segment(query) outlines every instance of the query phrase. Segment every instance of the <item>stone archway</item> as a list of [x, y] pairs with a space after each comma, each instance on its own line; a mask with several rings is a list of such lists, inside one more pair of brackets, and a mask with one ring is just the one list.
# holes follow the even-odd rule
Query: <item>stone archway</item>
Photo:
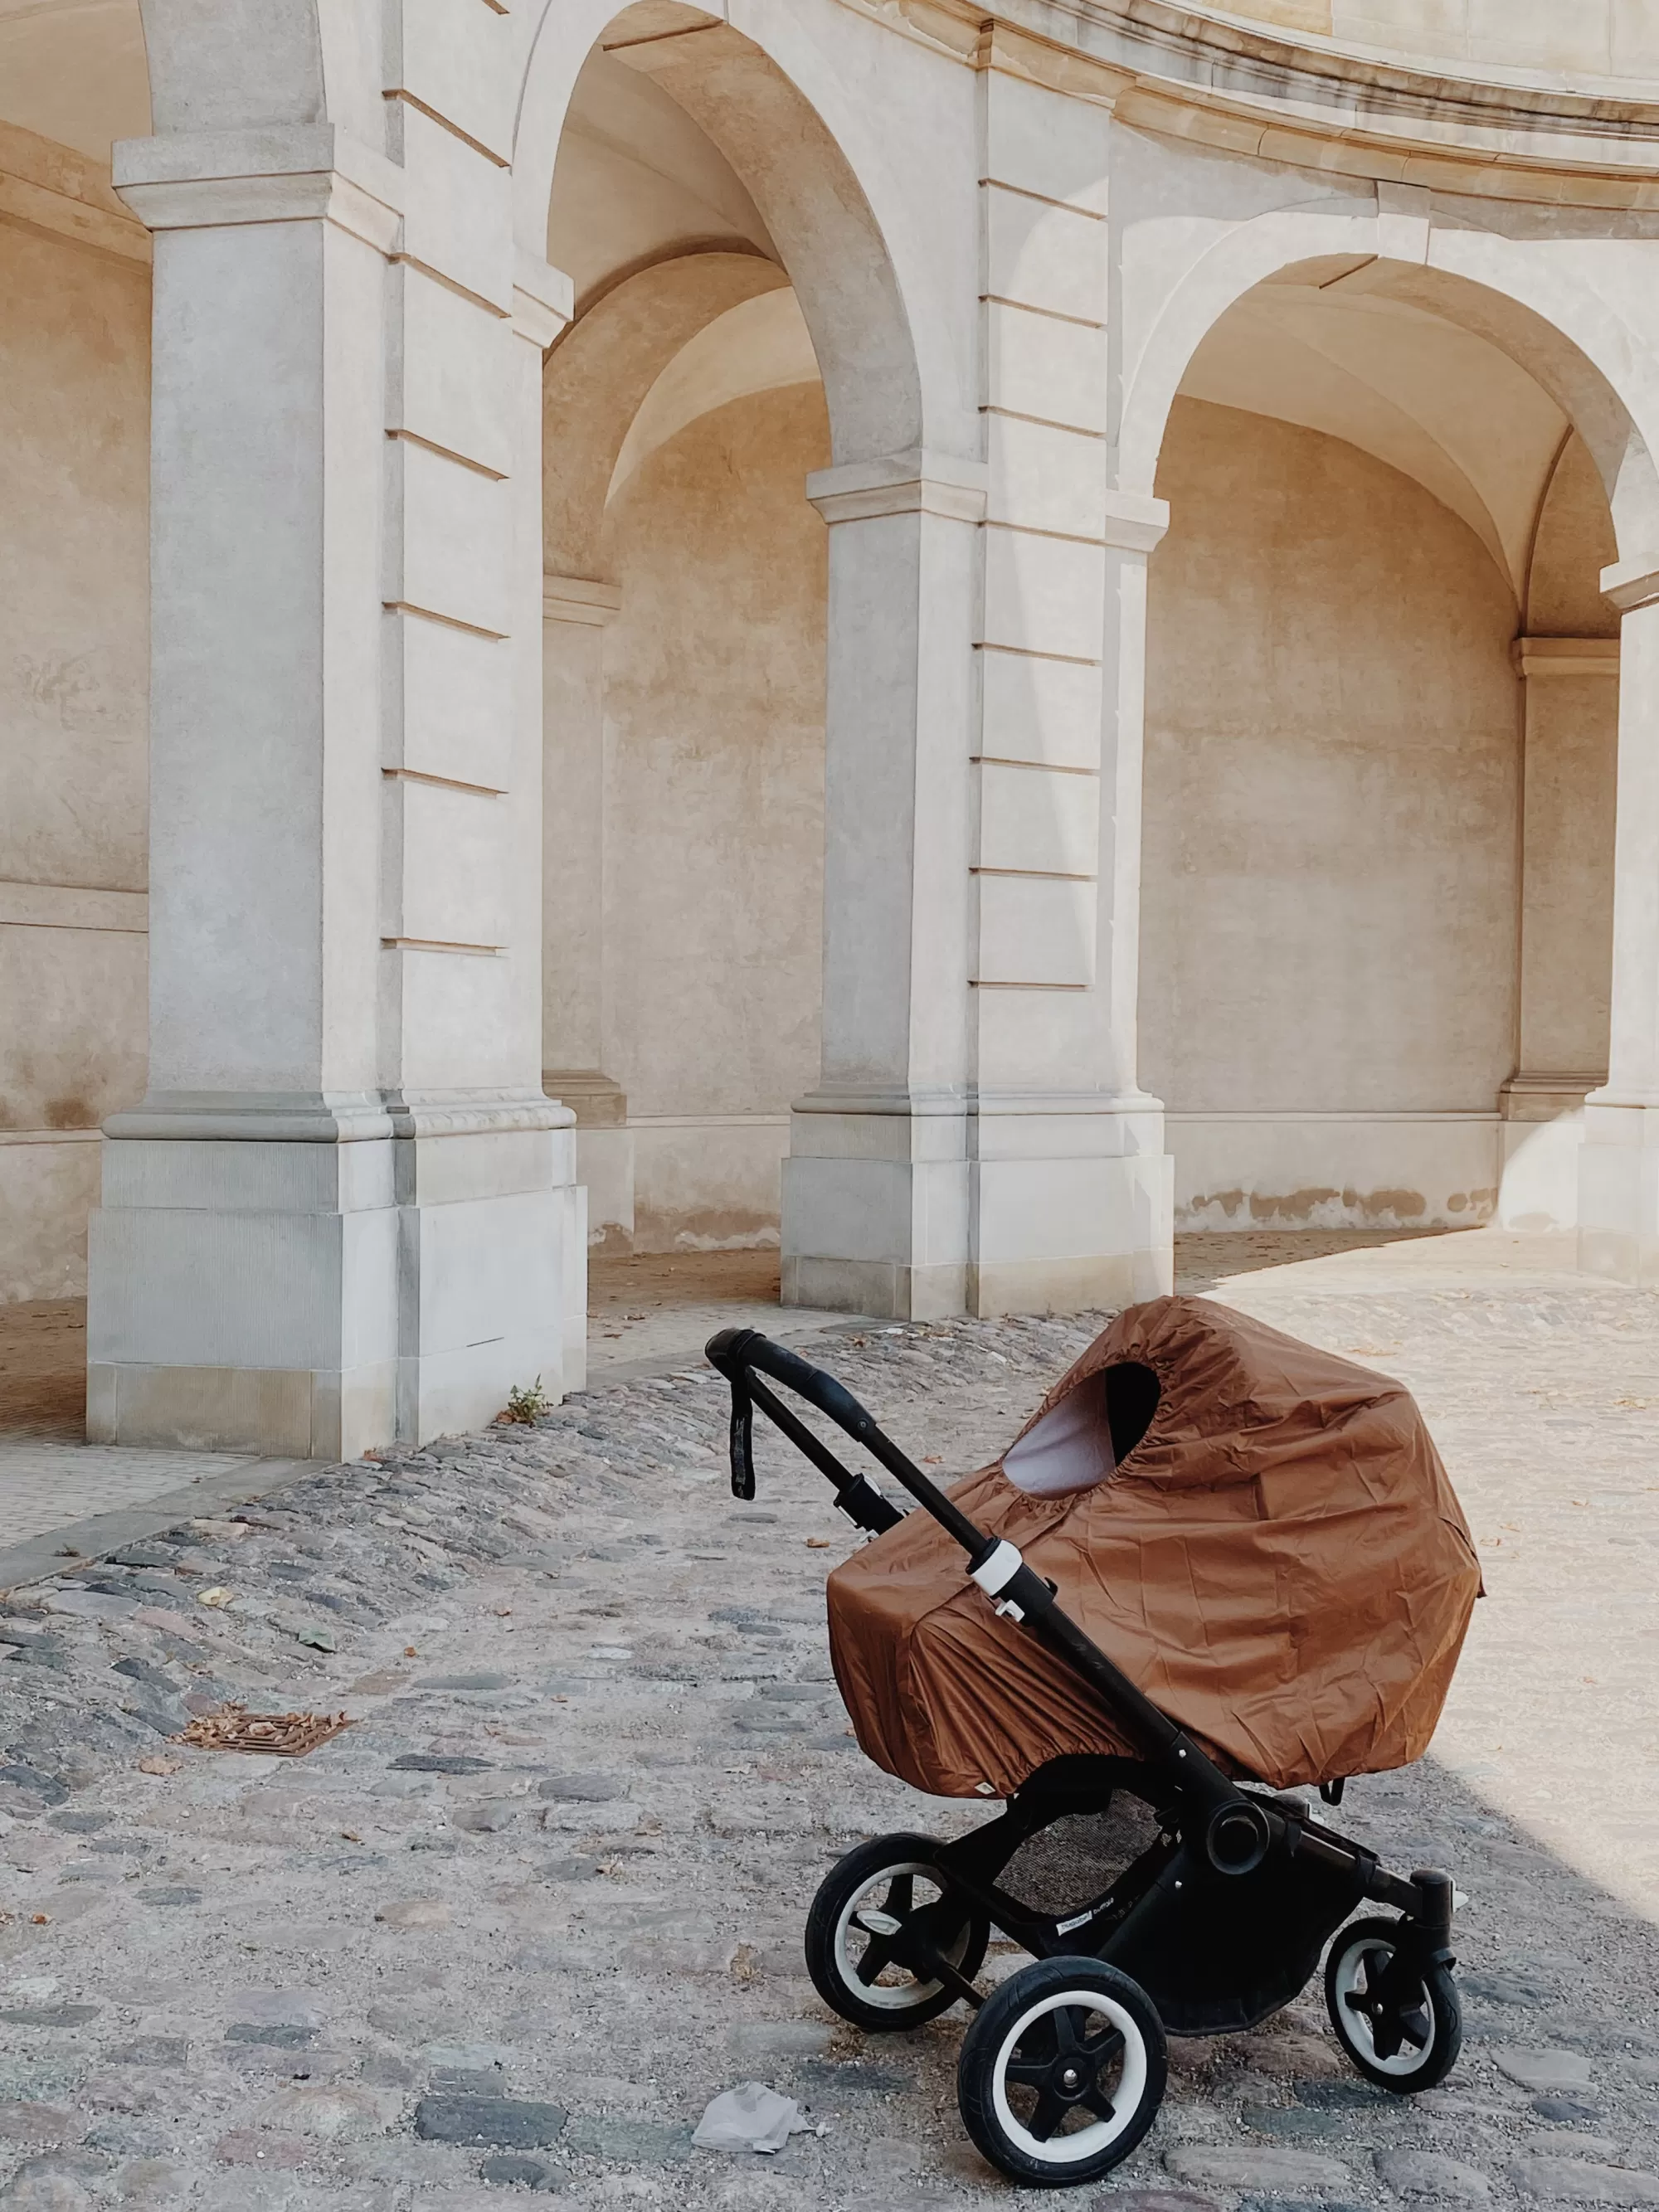
[[97, 1202], [102, 1118], [143, 1092], [145, 1060], [148, 449], [150, 240], [110, 189], [109, 155], [112, 137], [149, 127], [149, 88], [136, 0], [107, 9], [33, 10], [0, 17], [0, 584], [6, 642], [0, 653], [0, 1310], [18, 1301], [76, 1363], [88, 1211]]
[[[570, 582], [550, 585], [549, 613], [560, 618], [562, 657], [587, 669], [574, 704], [590, 717], [593, 673], [611, 610], [595, 582], [598, 497], [629, 413], [665, 357], [720, 301], [787, 280], [799, 303], [828, 409], [830, 473], [813, 487], [831, 530], [828, 581], [827, 774], [830, 824], [823, 861], [822, 1061], [790, 1086], [861, 1110], [884, 1065], [888, 1094], [905, 1097], [910, 1085], [918, 931], [957, 930], [960, 918], [921, 909], [912, 852], [919, 780], [933, 771], [916, 732], [926, 594], [918, 586], [933, 471], [976, 477], [977, 415], [953, 326], [960, 308], [942, 313], [920, 220], [821, 54], [777, 11], [733, 9], [728, 22], [687, 9], [653, 7], [543, 25], [527, 85], [519, 159], [520, 235], [546, 216], [533, 212], [590, 35], [610, 62], [641, 74], [706, 136], [754, 200], [777, 277], [762, 276], [748, 258], [717, 249], [624, 274], [556, 351], [549, 380], [550, 570]], [[823, 1224], [846, 1209], [824, 1185], [845, 1176], [812, 1154], [823, 1118], [801, 1115], [784, 1190], [785, 1297], [867, 1307], [872, 1293], [800, 1279], [800, 1261], [823, 1248]], [[618, 1112], [608, 1070], [572, 1085], [596, 1182], [606, 1152], [623, 1149], [601, 1127]], [[606, 401], [568, 399], [604, 362], [630, 362]], [[571, 957], [592, 959], [592, 939], [574, 945], [568, 898], [562, 918]], [[763, 966], [765, 929], [749, 928], [744, 956]], [[568, 477], [560, 469], [562, 441], [578, 440]], [[966, 635], [953, 685], [969, 676]], [[872, 606], [884, 603], [898, 618], [871, 623]]]
[[[1419, 478], [1480, 534], [1507, 586], [1489, 608], [1489, 747], [1496, 763], [1510, 744], [1500, 694], [1512, 686], [1525, 738], [1532, 796], [1523, 817], [1520, 755], [1516, 756], [1510, 830], [1492, 817], [1493, 890], [1481, 964], [1505, 969], [1496, 998], [1481, 1006], [1498, 1097], [1486, 1106], [1460, 1092], [1437, 1138], [1419, 1101], [1376, 1143], [1399, 1170], [1292, 1172], [1332, 1146], [1330, 1129], [1309, 1126], [1279, 1144], [1283, 1193], [1260, 1200], [1344, 1221], [1381, 1206], [1380, 1218], [1445, 1221], [1464, 1212], [1578, 1227], [1584, 1263], [1607, 1272], [1640, 1272], [1644, 1230], [1642, 1139], [1653, 1056], [1653, 948], [1630, 860], [1644, 868], [1655, 828], [1646, 818], [1647, 708], [1639, 688], [1622, 687], [1617, 869], [1610, 830], [1613, 716], [1607, 677], [1620, 671], [1611, 610], [1568, 635], [1536, 635], [1528, 626], [1533, 566], [1550, 490], [1569, 441], [1582, 460], [1605, 533], [1601, 573], [1578, 580], [1582, 591], [1625, 612], [1626, 665], [1640, 687], [1643, 649], [1631, 635], [1647, 605], [1659, 524], [1650, 443], [1659, 388], [1629, 323], [1553, 250], [1559, 242], [1521, 213], [1507, 234], [1438, 212], [1427, 198], [1382, 187], [1370, 214], [1353, 194], [1245, 222], [1200, 254], [1127, 346], [1119, 456], [1126, 482], [1150, 485], [1178, 392], [1251, 300], [1358, 301], [1376, 313], [1415, 316], [1417, 335], [1458, 333], [1467, 351], [1487, 349], [1488, 386], [1461, 434], [1474, 438], [1480, 413], [1506, 421], [1505, 378], [1534, 393], [1538, 477], [1511, 514], [1490, 513], [1448, 460], [1449, 434], [1418, 471], [1406, 440], [1375, 421], [1356, 441]], [[1579, 957], [1612, 969], [1612, 1040], [1581, 1069], [1539, 1064], [1551, 1035], [1578, 1036], [1585, 1024], [1553, 1011], [1553, 998], [1607, 999], [1605, 971], [1564, 987], [1544, 943], [1565, 866], [1577, 882], [1588, 864], [1559, 821], [1540, 821], [1553, 752], [1562, 748], [1582, 763], [1595, 756], [1608, 788], [1573, 793], [1600, 841], [1601, 877], [1567, 897], [1575, 914], [1617, 902], [1619, 927], [1584, 925]], [[1199, 1174], [1206, 1204], [1237, 1215], [1252, 1201], [1249, 1174]], [[1504, 893], [1507, 841], [1527, 866]], [[1477, 555], [1469, 574], [1492, 594], [1492, 571]], [[1526, 466], [1516, 461], [1505, 489], [1514, 505]], [[1557, 728], [1564, 701], [1573, 708], [1573, 727]], [[1559, 1124], [1552, 1136], [1510, 1122]], [[1509, 638], [1516, 638], [1513, 676], [1503, 663]], [[1519, 944], [1511, 975], [1506, 932]], [[1323, 1106], [1311, 1096], [1276, 1105]]]
[[825, 583], [821, 529], [804, 499], [805, 477], [829, 459], [821, 381], [784, 270], [762, 254], [715, 250], [653, 264], [608, 290], [550, 353], [545, 380], [545, 1088], [577, 1112], [579, 1171], [588, 1193], [589, 1246], [612, 1254], [775, 1247], [789, 1104], [817, 1076], [821, 950]]

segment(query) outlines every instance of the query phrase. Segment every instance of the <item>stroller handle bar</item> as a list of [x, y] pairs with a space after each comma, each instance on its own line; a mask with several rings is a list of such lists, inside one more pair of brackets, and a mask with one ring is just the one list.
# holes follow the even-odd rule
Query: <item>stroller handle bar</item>
[[710, 1340], [705, 1349], [709, 1361], [726, 1379], [733, 1392], [731, 1441], [732, 1494], [746, 1501], [755, 1496], [751, 1416], [756, 1404], [837, 1487], [839, 1506], [871, 1533], [878, 1534], [902, 1517], [875, 1486], [846, 1468], [753, 1376], [756, 1370], [783, 1383], [861, 1445], [923, 1505], [975, 1559], [994, 1547], [984, 1534], [884, 1434], [866, 1409], [837, 1380], [756, 1330], [725, 1330]]

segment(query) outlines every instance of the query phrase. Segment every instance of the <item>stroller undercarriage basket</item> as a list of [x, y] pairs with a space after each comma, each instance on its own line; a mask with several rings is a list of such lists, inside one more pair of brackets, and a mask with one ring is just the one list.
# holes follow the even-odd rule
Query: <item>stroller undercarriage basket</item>
[[[915, 1832], [877, 1838], [845, 1854], [820, 1886], [806, 1923], [806, 1964], [821, 1996], [842, 2016], [868, 2031], [911, 2030], [962, 2002], [973, 2013], [957, 2067], [960, 2112], [978, 2148], [1017, 2182], [1066, 2185], [1096, 2180], [1129, 2156], [1154, 2120], [1164, 2089], [1166, 2038], [1246, 2030], [1279, 2010], [1309, 1984], [1326, 1948], [1325, 1994], [1334, 2031], [1358, 2070], [1386, 2089], [1409, 2094], [1439, 2083], [1456, 2060], [1462, 2033], [1450, 1954], [1453, 1883], [1439, 1871], [1401, 1877], [1316, 1818], [1304, 1800], [1229, 1774], [1198, 1739], [1149, 1698], [1078, 1624], [1014, 1542], [980, 1527], [897, 1449], [841, 1383], [755, 1331], [726, 1331], [710, 1340], [707, 1355], [732, 1386], [732, 1486], [740, 1498], [755, 1495], [751, 1420], [758, 1409], [832, 1482], [838, 1507], [877, 1540], [908, 1520], [876, 1483], [849, 1469], [768, 1385], [780, 1382], [862, 1446], [962, 1553], [975, 1599], [1035, 1646], [1027, 1663], [1057, 1666], [1098, 1716], [1102, 1749], [1045, 1758], [1018, 1780], [997, 1817], [951, 1842]], [[1034, 1960], [985, 1991], [980, 1980], [994, 1931]], [[1364, 1904], [1389, 1907], [1393, 1917], [1350, 1917]], [[880, 1542], [856, 1558], [873, 1572]]]

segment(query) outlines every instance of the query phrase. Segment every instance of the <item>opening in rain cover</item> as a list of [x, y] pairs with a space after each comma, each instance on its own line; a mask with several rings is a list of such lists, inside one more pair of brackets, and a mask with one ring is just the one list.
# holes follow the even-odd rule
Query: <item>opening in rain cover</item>
[[[950, 1495], [978, 1525], [1018, 1545], [1073, 1618], [1133, 1681], [1235, 1773], [1282, 1788], [1400, 1766], [1421, 1755], [1437, 1724], [1480, 1583], [1477, 1556], [1460, 1506], [1414, 1401], [1401, 1384], [1204, 1298], [1164, 1297], [1127, 1310], [1103, 1333], [1049, 1394], [1003, 1460], [953, 1486]], [[843, 1562], [827, 1584], [832, 1663], [861, 1747], [878, 1765], [931, 1794], [1007, 1796], [1043, 1762], [1067, 1753], [1133, 1752], [1079, 1680], [1032, 1637], [996, 1613], [967, 1576], [963, 1551], [920, 1510]], [[1106, 1370], [1139, 1369], [1142, 1389], [1107, 1393]], [[1126, 1431], [1122, 1409], [1139, 1395], [1140, 1410]]]

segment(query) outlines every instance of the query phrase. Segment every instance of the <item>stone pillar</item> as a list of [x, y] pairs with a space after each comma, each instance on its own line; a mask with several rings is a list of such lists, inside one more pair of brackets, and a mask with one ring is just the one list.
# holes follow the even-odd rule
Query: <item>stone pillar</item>
[[809, 480], [809, 495], [830, 526], [823, 1073], [817, 1089], [793, 1109], [791, 1155], [783, 1166], [782, 1292], [784, 1302], [914, 1318], [963, 1311], [968, 1297], [968, 767], [979, 520], [985, 505], [984, 470], [979, 463], [915, 452], [823, 471]]
[[1107, 436], [1110, 389], [1109, 233], [1109, 105], [1039, 80], [1054, 58], [1000, 27], [981, 44], [981, 276], [990, 493], [985, 530], [974, 873], [977, 926], [971, 1011], [975, 1097], [972, 1304], [976, 1312], [1120, 1304], [1170, 1287], [1172, 1169], [1164, 1152], [1162, 1109], [1135, 1082], [1146, 562], [1169, 521], [1163, 501], [1110, 489]]
[[568, 310], [568, 286], [543, 265], [514, 271], [503, 161], [512, 103], [479, 100], [492, 70], [510, 86], [509, 49], [484, 10], [391, 43], [389, 160], [328, 125], [161, 137], [117, 149], [117, 185], [155, 236], [152, 456], [152, 908], [149, 1094], [106, 1126], [103, 1205], [90, 1229], [88, 1433], [97, 1439], [342, 1457], [488, 1421], [515, 1382], [562, 1389], [583, 1247], [568, 1115], [540, 1091], [539, 356]]
[[916, 453], [824, 471], [810, 488], [831, 533], [823, 1084], [794, 1110], [783, 1229], [785, 1300], [902, 1316], [1103, 1306], [1153, 1294], [1170, 1283], [1172, 1184], [1159, 1105], [1134, 1080], [1146, 562], [1168, 522], [1162, 501], [1112, 489], [1109, 471], [1109, 105], [1039, 79], [1056, 62], [1048, 51], [998, 26], [980, 44], [983, 467]]
[[1621, 613], [1611, 1021], [1608, 1079], [1586, 1102], [1584, 1144], [1580, 1156], [1579, 1258], [1585, 1271], [1643, 1285], [1659, 1285], [1659, 559], [1649, 556], [1623, 562], [1602, 572], [1602, 591]]
[[604, 635], [621, 608], [619, 587], [592, 578], [547, 574], [544, 580], [544, 1090], [575, 1114], [576, 1176], [587, 1193], [588, 1238], [594, 1249], [625, 1253], [631, 1250], [634, 1230], [634, 1138], [627, 1125], [627, 1100], [620, 1085], [603, 1072], [605, 1048], [606, 751], [604, 721]]
[[1606, 1081], [1612, 917], [1610, 756], [1615, 742], [1620, 648], [1617, 638], [1527, 636], [1516, 641], [1512, 655], [1522, 687], [1523, 763], [1516, 1072], [1501, 1091], [1499, 1224], [1518, 1229], [1576, 1227], [1584, 1097]]

